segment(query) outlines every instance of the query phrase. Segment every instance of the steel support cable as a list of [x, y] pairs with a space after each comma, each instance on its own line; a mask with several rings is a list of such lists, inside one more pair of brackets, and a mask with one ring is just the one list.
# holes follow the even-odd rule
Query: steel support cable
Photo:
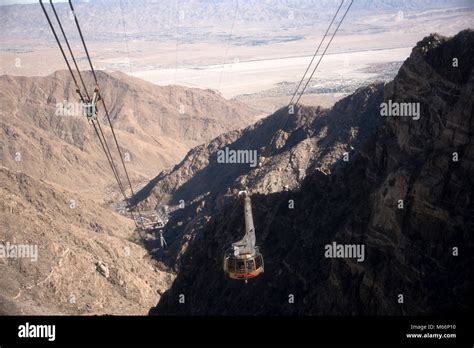
[[[119, 2], [122, 20], [122, 23], [126, 45], [127, 52], [129, 63], [130, 72], [133, 73], [132, 65], [130, 55], [130, 51], [129, 47], [127, 34], [124, 17], [123, 14], [123, 10], [122, 1], [120, 0]], [[131, 191], [131, 193], [134, 197], [135, 194], [129, 177], [128, 172], [122, 160], [123, 165]], [[144, 226], [144, 220], [139, 207], [137, 204], [137, 209], [141, 224], [143, 230], [145, 229]], [[120, 154], [121, 158], [123, 158], [122, 154], [121, 156]], [[120, 153], [120, 149], [118, 148], [118, 149]], [[106, 109], [105, 106], [104, 104], [104, 108]]]
[[[120, 157], [123, 168], [128, 182], [132, 196], [135, 196], [135, 192], [134, 192], [128, 172], [124, 161], [123, 154], [120, 148], [116, 137], [115, 132], [110, 119], [109, 113], [103, 98], [101, 97], [99, 98], [102, 100], [102, 104], [111, 129], [115, 143], [116, 146]], [[144, 227], [143, 222], [143, 218], [139, 207], [137, 204], [137, 209], [140, 219], [142, 227], [143, 229]], [[100, 93], [99, 91], [99, 95], [100, 97]]]
[[293, 100], [297, 93], [312, 64], [319, 51], [321, 46], [334, 22], [341, 8], [345, 1], [346, 0], [342, 0], [326, 31], [317, 48], [309, 64], [306, 69], [306, 70], [297, 87], [288, 105], [292, 104]]
[[[102, 136], [104, 140], [105, 147], [106, 147], [109, 153], [113, 169], [114, 167], [116, 172], [116, 177], [124, 199], [128, 206], [129, 201], [125, 191], [125, 189], [122, 183], [117, 169], [103, 132], [99, 121], [97, 119], [97, 125]], [[103, 99], [100, 95], [99, 91], [99, 97], [102, 101], [103, 106], [111, 127], [112, 132], [121, 160], [123, 166], [125, 170], [125, 172], [131, 191], [132, 195], [134, 195], [133, 189], [123, 160], [122, 153], [118, 145], [113, 128], [111, 124], [107, 108], [105, 103]], [[132, 210], [130, 210], [133, 219], [136, 227], [139, 228]], [[141, 224], [143, 230], [143, 219], [139, 210], [139, 215]]]
[[47, 20], [50, 27], [64, 59], [67, 65], [69, 71], [75, 84], [76, 88], [83, 102], [83, 99], [82, 95], [80, 92], [79, 86], [76, 79], [68, 60], [54, 28], [47, 12], [43, 4], [42, 0], [40, 0], [40, 4]]
[[[340, 22], [327, 45], [315, 68], [314, 68], [312, 73], [309, 79], [304, 88], [299, 96], [298, 100], [294, 105], [296, 106], [305, 90], [308, 83], [310, 81], [314, 74], [321, 60], [328, 48], [331, 43], [334, 36], [339, 28], [347, 13], [352, 4], [353, 0], [351, 0], [351, 2], [348, 7]], [[281, 129], [283, 130], [286, 126], [290, 117], [290, 114], [288, 109], [287, 112], [286, 117], [282, 118], [282, 120], [275, 130], [275, 132]], [[339, 7], [336, 13], [337, 14], [339, 12], [340, 8], [341, 7]], [[287, 109], [291, 104], [292, 103], [288, 104]], [[344, 3], [345, 1], [346, 0], [341, 1]], [[335, 15], [333, 19], [337, 17]]]
[[220, 88], [221, 83], [223, 75], [223, 74], [225, 67], [225, 65], [227, 58], [229, 47], [233, 32], [236, 19], [238, 11], [238, 0], [236, 0], [236, 2], [233, 19], [226, 47], [224, 58], [223, 66], [221, 70], [220, 76], [217, 89], [218, 91]]
[[[107, 143], [103, 132], [100, 126], [100, 123], [97, 122], [102, 139], [100, 136], [95, 123], [92, 121], [96, 134], [98, 137], [105, 154], [113, 172], [113, 173], [122, 192], [124, 192], [124, 188], [122, 183], [118, 175], [118, 172], [113, 160], [110, 150]], [[50, 3], [66, 43], [70, 54], [72, 58], [76, 68], [85, 92], [87, 96], [88, 100], [91, 100], [89, 95], [80, 71], [77, 64], [73, 53], [70, 46], [66, 35], [64, 31], [60, 20], [55, 9], [53, 2], [50, 0]], [[79, 90], [79, 93], [82, 99], [82, 94], [81, 94]]]
[[130, 73], [133, 73], [130, 55], [127, 33], [124, 19], [123, 12], [122, 0], [119, 0], [119, 4], [121, 13], [122, 23], [124, 34], [127, 52], [130, 70]]
[[175, 79], [174, 83], [176, 84], [177, 82], [177, 78], [178, 60], [178, 56], [179, 36], [179, 27], [180, 7], [180, 0], [176, 0], [176, 37], [175, 56]]
[[70, 9], [71, 9], [73, 17], [81, 39], [85, 52], [87, 56], [90, 67], [94, 77], [94, 80], [97, 86], [97, 81], [98, 81], [94, 70], [92, 64], [88, 50], [84, 40], [82, 32], [73, 7], [71, 0], [69, 0]]
[[[40, 4], [46, 17], [58, 45], [60, 49], [64, 59], [68, 67], [69, 71], [77, 89], [79, 95], [82, 102], [85, 102], [80, 90], [79, 86], [71, 68], [68, 60], [65, 54], [61, 44], [47, 12], [41, 0]], [[123, 192], [123, 185], [117, 175], [117, 171], [112, 162], [110, 161], [109, 156], [111, 156], [108, 146], [104, 146], [104, 144], [94, 123], [93, 123], [95, 130], [105, 154], [108, 160], [118, 184]], [[68, 42], [59, 19], [57, 16], [56, 12], [53, 7], [55, 14], [62, 31], [64, 37], [67, 43]], [[88, 96], [87, 90], [84, 84], [85, 91]], [[78, 69], [79, 76], [81, 76], [79, 71]], [[72, 56], [72, 51], [70, 51], [70, 52]]]
[[[114, 163], [104, 135], [98, 121], [97, 124], [99, 127], [99, 132], [94, 122], [92, 121], [96, 134], [98, 137], [113, 173], [115, 177], [126, 202], [128, 202], [123, 186], [119, 177], [118, 172]], [[80, 89], [74, 74], [67, 58], [54, 28], [47, 12], [41, 0], [40, 0], [40, 4], [50, 27], [52, 31], [64, 59], [68, 67], [68, 69], [75, 84], [77, 91], [82, 102], [84, 103], [84, 98], [80, 91]], [[66, 36], [51, 0], [50, 2], [61, 30], [64, 38], [68, 46], [71, 55], [74, 61], [85, 90], [85, 92], [89, 98], [90, 98], [77, 65], [71, 49]], [[135, 217], [132, 211], [130, 211], [135, 224], [138, 230], [138, 226], [136, 222]], [[99, 134], [102, 134], [102, 139]], [[96, 79], [94, 75], [95, 81]]]
[[128, 172], [126, 168], [124, 160], [122, 151], [119, 146], [115, 133], [113, 126], [112, 126], [108, 110], [105, 103], [103, 98], [101, 97], [103, 107], [107, 118], [109, 122], [112, 133], [116, 147], [120, 156], [121, 162], [129, 185], [131, 190], [132, 195], [134, 195], [134, 192]]
[[[116, 146], [121, 160], [122, 165], [124, 169], [132, 195], [135, 194], [133, 189], [129, 175], [125, 165], [122, 152], [118, 144], [117, 138], [111, 121], [109, 113], [104, 100], [101, 95], [97, 77], [94, 69], [92, 63], [83, 35], [72, 4], [71, 0], [69, 0], [69, 4], [74, 17], [75, 23], [77, 28], [85, 51], [91, 70], [93, 74], [97, 89], [99, 98], [102, 102], [104, 109], [114, 140]], [[143, 228], [143, 219], [140, 212], [139, 214], [141, 222]], [[138, 205], [137, 208], [139, 210]]]
[[121, 191], [123, 195], [125, 191], [117, 170], [114, 163], [109, 150], [108, 147], [107, 143], [102, 140], [106, 138], [98, 121], [96, 125], [96, 122], [92, 119], [91, 122], [99, 139], [100, 142], [108, 161], [114, 175], [119, 186], [120, 191]]
[[339, 22], [337, 27], [336, 28], [336, 29], [332, 35], [330, 40], [327, 45], [324, 51], [320, 57], [309, 78], [306, 83], [297, 100], [295, 104], [296, 105], [299, 101], [307, 87], [320, 63], [331, 43], [339, 29], [340, 26], [344, 20], [348, 12], [352, 5], [353, 1], [354, 0], [351, 0], [351, 1], [345, 12], [343, 16]]
[[[129, 62], [130, 72], [132, 72], [132, 67], [129, 48], [127, 35], [124, 18], [123, 14], [123, 10], [122, 1], [120, 0], [119, 2], [122, 20], [122, 24], [126, 43], [127, 53]], [[128, 180], [132, 195], [134, 195], [135, 194], [131, 184], [131, 182], [124, 162], [122, 160], [122, 164]], [[114, 139], [115, 139], [118, 150], [121, 156], [122, 159], [123, 157], [121, 151], [117, 143], [115, 135], [115, 131], [114, 134]], [[106, 114], [108, 118], [108, 111], [104, 104], [103, 103]]]
[[[121, 192], [125, 202], [128, 204], [128, 199], [126, 195], [125, 190], [122, 183], [120, 178], [116, 167], [106, 141], [105, 136], [103, 132], [100, 124], [97, 119], [97, 126], [93, 119], [91, 121], [95, 131], [99, 139], [107, 158], [114, 175], [119, 186], [120, 192]], [[137, 223], [134, 215], [132, 211], [130, 211], [132, 218], [137, 229], [140, 229]]]
[[50, 0], [50, 4], [51, 6], [59, 26], [68, 49], [72, 59], [75, 67], [77, 71], [81, 82], [88, 100], [90, 100], [90, 97], [81, 74], [79, 69], [74, 55], [70, 46], [69, 42], [65, 33], [62, 25], [53, 3], [52, 0]]
[[91, 120], [91, 122], [94, 128], [94, 130], [99, 140], [108, 162], [116, 180], [123, 197], [124, 197], [125, 201], [127, 201], [127, 197], [125, 193], [125, 190], [121, 181], [118, 175], [117, 170], [114, 166], [113, 161], [106, 149], [104, 142], [101, 138], [105, 138], [101, 128], [99, 122], [97, 122], [97, 126], [94, 121], [95, 120]]
[[[109, 163], [111, 167], [120, 189], [126, 201], [127, 199], [123, 186], [119, 177], [118, 178], [117, 170], [113, 162], [113, 159], [107, 144], [99, 123], [98, 122], [100, 132], [104, 140], [100, 136], [96, 126], [93, 121], [94, 129], [103, 149]], [[83, 103], [84, 99], [80, 91], [79, 85], [74, 74], [64, 51], [54, 28], [52, 24], [48, 14], [41, 0], [40, 2], [41, 6], [51, 29], [64, 59], [68, 68], [75, 85], [80, 98]], [[62, 29], [61, 22], [57, 16], [56, 11], [54, 11], [59, 24]], [[132, 211], [131, 213], [132, 217], [138, 229], [134, 216]], [[67, 43], [67, 38], [63, 30], [61, 29], [62, 32]], [[86, 89], [84, 84], [85, 93], [89, 96]], [[81, 76], [79, 69], [78, 70], [79, 76]], [[72, 51], [70, 50], [71, 55], [72, 56]], [[70, 47], [68, 43], [69, 50]]]
[[[119, 186], [120, 192], [121, 192], [125, 202], [128, 204], [128, 199], [126, 195], [125, 190], [122, 183], [112, 157], [106, 141], [105, 137], [100, 124], [97, 120], [97, 126], [93, 119], [92, 121], [93, 127], [99, 139], [113, 173]], [[134, 215], [132, 211], [130, 211], [132, 218], [137, 229], [139, 229]]]

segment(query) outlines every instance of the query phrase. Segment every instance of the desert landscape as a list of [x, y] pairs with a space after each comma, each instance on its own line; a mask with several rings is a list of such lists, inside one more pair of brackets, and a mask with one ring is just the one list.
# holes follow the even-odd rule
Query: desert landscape
[[[75, 15], [81, 24], [94, 69], [90, 67], [67, 2], [54, 2], [90, 94], [98, 86], [111, 118], [100, 104], [95, 119], [83, 115], [75, 85], [39, 3], [6, 0], [0, 6], [0, 199], [0, 245], [23, 244], [39, 246], [39, 262], [18, 258], [0, 258], [0, 315], [326, 315], [423, 315], [468, 310], [470, 257], [450, 258], [451, 248], [467, 244], [473, 223], [472, 188], [472, 54], [474, 6], [470, 0], [378, 1], [356, 0], [292, 114], [288, 105], [340, 1], [251, 0], [247, 1], [106, 1], [74, 1]], [[221, 269], [223, 249], [244, 233], [238, 193], [252, 192], [257, 238], [269, 270], [243, 288], [225, 278]], [[334, 240], [365, 243], [369, 254], [366, 263], [324, 258], [316, 251]], [[418, 124], [406, 119], [380, 117], [380, 104], [389, 100], [418, 102], [423, 114]], [[216, 161], [223, 149], [257, 153], [255, 166]], [[104, 140], [112, 145], [109, 159], [91, 124], [104, 126]], [[302, 300], [293, 306], [275, 304], [291, 292]], [[410, 301], [401, 308], [392, 300], [402, 291]], [[184, 294], [191, 300], [184, 306], [177, 305], [177, 296]], [[125, 164], [110, 171], [110, 158]], [[131, 178], [124, 190], [115, 178]], [[401, 198], [407, 209], [395, 208]], [[451, 163], [454, 152], [463, 160]], [[297, 209], [288, 208], [290, 199], [296, 202]], [[460, 66], [453, 66], [452, 58], [459, 58]], [[53, 19], [49, 2], [43, 2]], [[447, 303], [440, 294], [451, 296]]]
[[[288, 102], [317, 45], [321, 39], [338, 4], [331, 0], [320, 1], [315, 6], [275, 0], [252, 0], [197, 4], [191, 1], [166, 1], [161, 4], [146, 2], [140, 7], [129, 1], [121, 1], [121, 7], [109, 2], [77, 4], [77, 13], [83, 24], [96, 69], [108, 71], [120, 71], [160, 85], [176, 85], [216, 90], [226, 98], [241, 98], [262, 112], [274, 111]], [[330, 106], [335, 101], [368, 81], [392, 78], [419, 38], [430, 34], [435, 27], [442, 35], [452, 35], [472, 24], [473, 6], [468, 0], [445, 2], [438, 1], [393, 4], [359, 1], [354, 4], [314, 79], [314, 86], [330, 87], [332, 91], [307, 91], [306, 103]], [[10, 75], [43, 76], [65, 67], [41, 12], [36, 6], [20, 5], [5, 8], [0, 14], [5, 34], [1, 39], [0, 73]], [[57, 3], [58, 15], [69, 19], [67, 4]], [[71, 35], [72, 46], [80, 51], [80, 42], [77, 36]], [[95, 30], [95, 23], [102, 14], [107, 15], [102, 20], [101, 31]], [[71, 29], [74, 21], [68, 20], [64, 23], [66, 31]], [[79, 67], [88, 68], [82, 52]], [[375, 63], [384, 68], [371, 71]], [[23, 18], [17, 15], [19, 11], [26, 14]]]

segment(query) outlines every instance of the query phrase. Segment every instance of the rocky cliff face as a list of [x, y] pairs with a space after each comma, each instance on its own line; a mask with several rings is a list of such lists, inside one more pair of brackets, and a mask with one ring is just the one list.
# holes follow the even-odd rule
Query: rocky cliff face
[[[241, 205], [230, 197], [221, 212], [199, 226], [195, 220], [188, 222], [200, 228], [200, 233], [189, 234], [178, 277], [151, 313], [166, 314], [283, 314], [287, 315], [322, 314], [418, 315], [468, 311], [472, 306], [472, 235], [474, 219], [473, 71], [474, 32], [466, 29], [450, 39], [434, 34], [419, 42], [401, 68], [396, 78], [383, 89], [383, 102], [419, 103], [421, 117], [382, 117], [378, 108], [367, 108], [367, 122], [382, 122], [382, 126], [351, 152], [348, 163], [337, 157], [329, 171], [313, 170], [318, 165], [309, 166], [304, 180], [292, 190], [256, 193], [253, 197], [257, 242], [265, 258], [265, 273], [247, 284], [226, 279], [222, 269], [223, 250], [243, 234], [243, 217]], [[325, 246], [331, 243], [364, 245], [364, 260], [360, 262], [352, 258], [329, 258], [325, 256]], [[313, 133], [318, 129], [314, 118], [304, 127]], [[382, 89], [376, 89], [368, 92], [368, 101]], [[346, 115], [355, 106], [351, 103], [346, 103]], [[178, 303], [180, 293], [185, 295], [185, 304]], [[294, 295], [294, 303], [289, 302], [290, 295]], [[294, 201], [294, 208], [288, 203]]]
[[[176, 265], [184, 251], [192, 235], [199, 234], [201, 229], [211, 217], [220, 213], [238, 191], [245, 189], [254, 193], [267, 194], [298, 189], [306, 175], [315, 171], [330, 174], [345, 154], [349, 155], [363, 145], [381, 124], [381, 119], [374, 116], [383, 98], [383, 84], [374, 84], [357, 91], [352, 95], [340, 101], [330, 110], [311, 107], [303, 107], [294, 110], [294, 114], [290, 115], [285, 108], [245, 129], [226, 133], [189, 151], [184, 160], [169, 171], [160, 173], [131, 200], [146, 210], [168, 211], [169, 221], [163, 230], [165, 237], [171, 244], [167, 253], [170, 258], [170, 264]], [[221, 163], [218, 158], [227, 151], [249, 151], [254, 153], [256, 160], [253, 167], [250, 163]], [[159, 247], [156, 243], [150, 245], [151, 250]]]

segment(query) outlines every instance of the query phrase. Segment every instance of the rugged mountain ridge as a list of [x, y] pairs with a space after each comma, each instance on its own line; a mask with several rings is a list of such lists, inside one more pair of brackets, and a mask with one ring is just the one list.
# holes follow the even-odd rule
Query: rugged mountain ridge
[[[245, 187], [255, 192], [270, 193], [298, 187], [299, 182], [305, 177], [306, 171], [315, 169], [328, 173], [345, 152], [350, 152], [359, 147], [381, 125], [381, 119], [371, 116], [382, 100], [383, 84], [379, 83], [358, 90], [352, 95], [338, 102], [330, 111], [316, 107], [302, 107], [295, 110], [294, 115], [289, 115], [286, 107], [242, 130], [232, 131], [221, 135], [211, 141], [190, 150], [183, 160], [172, 169], [161, 173], [156, 177], [134, 197], [133, 202], [147, 208], [155, 208], [165, 204], [176, 204], [180, 200], [191, 201], [211, 191], [215, 199], [229, 190], [237, 190]], [[245, 163], [219, 163], [218, 153], [226, 149], [238, 151], [246, 150], [256, 151], [258, 159], [255, 166]]]
[[[381, 124], [381, 119], [373, 116], [383, 98], [383, 83], [378, 83], [359, 89], [352, 95], [340, 101], [331, 109], [327, 110], [316, 107], [302, 107], [294, 110], [294, 114], [289, 115], [285, 107], [274, 114], [242, 130], [225, 133], [207, 143], [190, 150], [184, 159], [172, 169], [161, 173], [136, 193], [131, 202], [145, 210], [156, 210], [169, 221], [163, 229], [164, 236], [171, 245], [167, 253], [170, 258], [170, 264], [177, 266], [175, 258], [179, 259], [185, 249], [190, 236], [196, 234], [211, 216], [220, 213], [223, 208], [238, 191], [245, 189], [254, 193], [268, 194], [281, 191], [297, 189], [307, 174], [316, 170], [328, 174], [338, 165], [347, 152], [348, 156], [365, 143]], [[248, 163], [220, 163], [218, 154], [227, 151], [253, 151], [257, 160], [254, 167]], [[153, 250], [159, 247], [156, 241], [149, 246]]]
[[[277, 314], [413, 315], [468, 312], [472, 305], [472, 232], [474, 224], [474, 198], [473, 89], [474, 83], [473, 62], [474, 32], [466, 29], [450, 39], [434, 34], [419, 42], [401, 68], [396, 78], [384, 88], [384, 101], [420, 103], [421, 117], [418, 122], [408, 117], [387, 117], [378, 131], [345, 162], [334, 168], [329, 175], [316, 171], [309, 173], [297, 190], [253, 195], [257, 242], [265, 258], [265, 273], [247, 284], [226, 279], [222, 270], [222, 258], [225, 248], [243, 233], [243, 219], [240, 205], [236, 200], [203, 225], [199, 234], [189, 234], [178, 277], [151, 313], [156, 314], [234, 315]], [[325, 246], [334, 242], [365, 245], [365, 259], [362, 263], [350, 258], [325, 258]], [[185, 305], [178, 302], [180, 293], [186, 296]], [[453, 66], [453, 58], [458, 58], [459, 67]], [[289, 200], [294, 200], [295, 209], [290, 209]], [[290, 294], [294, 295], [294, 304], [288, 301]], [[454, 161], [454, 153], [458, 154], [460, 160]]]
[[[72, 80], [67, 71], [60, 71], [46, 77], [22, 77], [0, 76], [0, 128], [2, 132], [1, 143], [2, 147], [1, 160], [3, 165], [69, 188], [80, 191], [85, 188], [102, 189], [110, 180], [111, 176], [109, 167], [93, 129], [86, 120], [74, 111], [78, 100]], [[134, 181], [147, 179], [157, 172], [166, 168], [179, 161], [189, 149], [225, 131], [246, 126], [255, 120], [253, 111], [242, 104], [228, 101], [211, 91], [172, 86], [162, 87], [119, 73], [110, 74], [98, 71], [98, 78], [123, 152], [128, 154], [128, 166]], [[100, 119], [109, 143], [113, 145], [113, 140], [102, 109], [99, 104]], [[86, 72], [84, 76], [87, 87], [94, 85], [91, 74]], [[16, 160], [18, 152], [21, 156], [21, 161]], [[117, 151], [112, 147], [113, 154], [117, 157]]]
[[[131, 219], [113, 212], [111, 204], [121, 200], [105, 156], [92, 128], [85, 119], [76, 112], [77, 98], [69, 72], [60, 71], [46, 77], [22, 77], [0, 76], [0, 285], [0, 313], [15, 315], [49, 315], [53, 314], [94, 315], [144, 315], [170, 285], [175, 275], [162, 263], [151, 259]], [[242, 104], [228, 101], [214, 92], [175, 86], [160, 87], [119, 73], [110, 74], [98, 71], [98, 77], [122, 151], [131, 160], [127, 162], [133, 185], [138, 185], [160, 170], [177, 162], [189, 148], [231, 129], [245, 126], [253, 121], [253, 111]], [[37, 247], [37, 260], [5, 255], [4, 251], [17, 246]], [[109, 143], [114, 143], [102, 114], [100, 120]], [[93, 86], [91, 73], [84, 74], [87, 85]]]

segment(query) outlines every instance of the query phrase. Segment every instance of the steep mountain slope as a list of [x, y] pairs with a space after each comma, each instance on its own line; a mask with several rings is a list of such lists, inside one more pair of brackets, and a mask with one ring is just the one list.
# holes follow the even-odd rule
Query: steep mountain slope
[[27, 175], [0, 166], [0, 241], [2, 250], [25, 245], [37, 248], [36, 258], [18, 257], [7, 250], [11, 257], [7, 257], [2, 253], [0, 260], [0, 314], [18, 315], [25, 314], [41, 315], [62, 314], [145, 314], [148, 308], [155, 303], [159, 294], [169, 287], [174, 277], [148, 257], [145, 249], [134, 241], [138, 237], [133, 235], [133, 223], [90, 200], [80, 198], [68, 191], [55, 189], [43, 181], [38, 181]]
[[[216, 200], [229, 189], [241, 189], [245, 187], [257, 192], [267, 193], [296, 188], [308, 170], [312, 171], [316, 169], [329, 173], [337, 160], [341, 158], [344, 152], [350, 152], [361, 145], [381, 124], [381, 119], [372, 116], [382, 100], [383, 88], [382, 84], [375, 84], [357, 91], [352, 95], [340, 101], [330, 111], [312, 107], [305, 107], [295, 110], [295, 115], [288, 115], [285, 107], [274, 114], [242, 130], [225, 133], [207, 143], [191, 149], [184, 159], [171, 170], [161, 173], [136, 195], [134, 202], [144, 201], [143, 205], [150, 208], [165, 204], [177, 204], [180, 200], [191, 201], [210, 192]], [[227, 149], [237, 151], [255, 151], [258, 159], [255, 163], [223, 163], [219, 159], [219, 152]]]
[[[191, 150], [182, 162], [169, 171], [162, 172], [139, 191], [131, 201], [146, 210], [156, 209], [162, 217], [170, 220], [163, 229], [164, 235], [171, 246], [167, 253], [170, 260], [170, 265], [177, 266], [176, 262], [183, 253], [190, 237], [198, 232], [210, 217], [221, 212], [223, 206], [230, 202], [228, 198], [243, 189], [264, 194], [296, 189], [307, 174], [316, 170], [329, 174], [346, 153], [350, 157], [355, 150], [362, 146], [381, 124], [381, 118], [374, 116], [383, 97], [383, 84], [375, 84], [359, 90], [352, 95], [340, 101], [330, 111], [312, 107], [303, 107], [296, 110], [294, 115], [290, 115], [283, 109], [243, 130], [229, 132]], [[226, 149], [233, 151], [250, 151], [255, 154], [256, 162], [254, 167], [248, 163], [219, 163], [219, 154], [225, 153]], [[157, 248], [156, 241], [148, 246], [152, 249]]]
[[[101, 147], [92, 127], [74, 109], [78, 104], [71, 77], [65, 70], [46, 77], [0, 77], [0, 122], [2, 151], [1, 155], [2, 165], [74, 190], [82, 191], [86, 188], [92, 193], [110, 183], [112, 176]], [[240, 103], [227, 101], [213, 92], [175, 86], [161, 87], [118, 73], [111, 75], [98, 71], [98, 78], [123, 152], [129, 160], [127, 164], [134, 180], [142, 180], [180, 160], [188, 149], [225, 131], [246, 126], [255, 120], [252, 110]], [[100, 105], [101, 121], [110, 145], [114, 144]], [[91, 74], [85, 74], [86, 86], [93, 86]]]
[[[225, 248], [243, 233], [242, 208], [235, 198], [214, 217], [202, 223], [199, 233], [189, 234], [178, 277], [151, 313], [166, 314], [287, 314], [341, 314], [412, 315], [472, 311], [472, 233], [474, 225], [474, 187], [473, 100], [474, 32], [467, 30], [449, 39], [434, 34], [419, 42], [401, 68], [397, 77], [384, 88], [384, 101], [419, 103], [421, 112], [419, 121], [409, 117], [385, 117], [381, 128], [351, 155], [349, 162], [339, 161], [327, 175], [318, 171], [309, 172], [300, 187], [292, 191], [253, 195], [257, 242], [265, 258], [265, 273], [247, 284], [226, 279], [222, 270], [222, 259]], [[364, 245], [366, 254], [361, 262], [349, 257], [325, 258], [325, 246], [334, 243]], [[185, 295], [185, 305], [178, 302], [180, 293]], [[453, 58], [459, 58], [459, 67], [453, 66]], [[378, 109], [371, 117], [382, 118]], [[288, 201], [293, 199], [295, 207], [291, 209]], [[289, 302], [290, 294], [294, 295], [294, 303]]]
[[[91, 125], [75, 109], [78, 100], [68, 72], [61, 71], [46, 77], [20, 77], [0, 76], [0, 226], [0, 314], [145, 314], [172, 282], [174, 276], [165, 265], [150, 258], [130, 219], [115, 214], [108, 204], [120, 199], [107, 161]], [[188, 149], [226, 131], [243, 127], [254, 121], [252, 110], [237, 102], [229, 102], [214, 92], [177, 86], [159, 87], [119, 73], [111, 75], [98, 71], [98, 77], [134, 186], [146, 180], [155, 173], [179, 161]], [[4, 251], [19, 244], [38, 248], [38, 261], [14, 256], [5, 258]], [[114, 144], [102, 112], [99, 117], [109, 143]], [[86, 85], [93, 86], [91, 74], [85, 73]], [[117, 152], [112, 150], [117, 161]]]

